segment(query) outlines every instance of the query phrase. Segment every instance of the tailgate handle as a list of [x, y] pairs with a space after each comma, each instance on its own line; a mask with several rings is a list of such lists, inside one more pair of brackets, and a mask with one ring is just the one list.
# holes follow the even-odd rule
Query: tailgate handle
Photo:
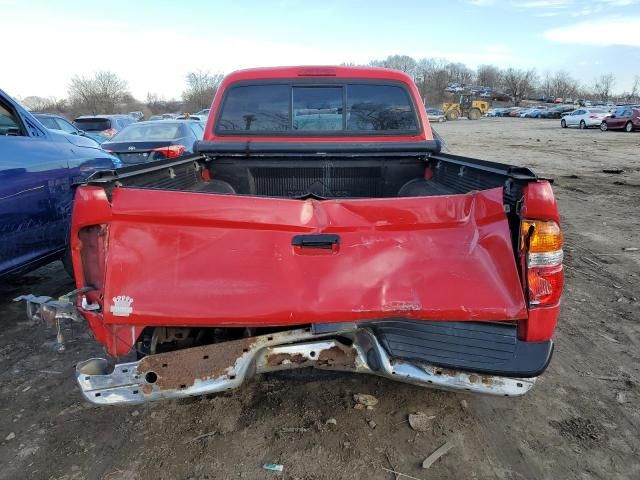
[[297, 235], [292, 238], [292, 245], [303, 248], [327, 249], [331, 249], [340, 243], [340, 237], [336, 234], [311, 234], [307, 235]]

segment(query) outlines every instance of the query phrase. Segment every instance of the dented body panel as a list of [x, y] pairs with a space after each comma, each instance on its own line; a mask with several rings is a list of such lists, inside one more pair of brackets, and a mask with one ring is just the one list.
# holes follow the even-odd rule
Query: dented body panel
[[[509, 231], [501, 200], [501, 189], [451, 197], [325, 201], [252, 198], [124, 189], [114, 191], [106, 263], [103, 319], [107, 324], [217, 326], [297, 325], [306, 323], [376, 319], [401, 315], [407, 318], [454, 320], [512, 320], [526, 318], [526, 309], [509, 238]], [[306, 250], [291, 245], [293, 236], [305, 233], [339, 234], [340, 243], [336, 249]], [[132, 298], [131, 311], [112, 311], [119, 295]]]

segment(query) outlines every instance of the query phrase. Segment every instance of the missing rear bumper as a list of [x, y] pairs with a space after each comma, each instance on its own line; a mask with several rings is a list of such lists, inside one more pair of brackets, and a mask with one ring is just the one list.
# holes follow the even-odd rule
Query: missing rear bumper
[[157, 400], [181, 398], [236, 389], [255, 374], [297, 368], [312, 367], [330, 370], [373, 374], [416, 385], [448, 390], [507, 396], [521, 396], [534, 386], [535, 378], [515, 378], [483, 374], [440, 367], [421, 361], [392, 358], [379, 342], [371, 328], [357, 328], [322, 335], [307, 329], [300, 329], [147, 356], [139, 361], [111, 366], [105, 359], [91, 359], [76, 365], [77, 380], [86, 399], [97, 404], [133, 404]]

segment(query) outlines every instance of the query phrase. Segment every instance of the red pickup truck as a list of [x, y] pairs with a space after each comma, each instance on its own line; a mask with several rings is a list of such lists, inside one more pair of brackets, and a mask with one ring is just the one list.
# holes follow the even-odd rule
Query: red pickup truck
[[77, 365], [77, 380], [86, 399], [97, 404], [120, 404], [189, 396], [234, 389], [256, 373], [306, 367], [366, 373], [427, 387], [509, 396], [525, 394], [549, 363], [563, 285], [562, 240], [557, 206], [549, 183], [525, 168], [441, 153], [414, 82], [402, 72], [374, 68], [302, 67], [243, 70], [227, 76], [214, 97], [204, 139], [193, 155], [95, 174], [76, 190], [71, 241], [77, 286], [75, 301], [28, 298], [30, 315], [56, 321], [66, 318], [85, 319], [110, 359], [91, 359]]

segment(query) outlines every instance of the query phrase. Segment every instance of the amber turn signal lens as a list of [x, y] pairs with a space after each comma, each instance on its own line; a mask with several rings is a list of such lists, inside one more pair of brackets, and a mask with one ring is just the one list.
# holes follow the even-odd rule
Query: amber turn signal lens
[[[523, 220], [521, 230], [521, 248], [525, 249], [530, 253], [540, 253], [551, 252], [561, 250], [563, 243], [563, 237], [559, 225], [553, 221], [529, 220]], [[526, 248], [527, 242], [529, 246]]]

